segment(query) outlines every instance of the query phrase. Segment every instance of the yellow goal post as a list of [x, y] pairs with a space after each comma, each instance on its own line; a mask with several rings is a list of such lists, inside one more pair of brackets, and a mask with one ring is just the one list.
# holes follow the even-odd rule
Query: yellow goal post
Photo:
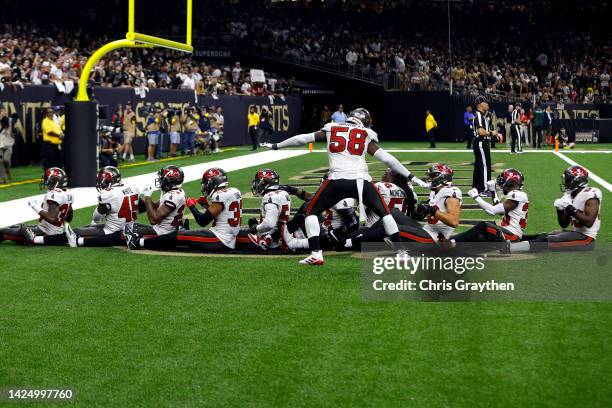
[[135, 0], [128, 0], [128, 30], [125, 39], [117, 40], [106, 44], [95, 51], [87, 61], [80, 76], [77, 96], [75, 101], [90, 101], [87, 92], [87, 86], [92, 70], [102, 57], [110, 52], [120, 48], [147, 48], [162, 47], [188, 53], [193, 53], [192, 38], [192, 0], [186, 0], [186, 38], [185, 43], [182, 43], [158, 37], [135, 32]]

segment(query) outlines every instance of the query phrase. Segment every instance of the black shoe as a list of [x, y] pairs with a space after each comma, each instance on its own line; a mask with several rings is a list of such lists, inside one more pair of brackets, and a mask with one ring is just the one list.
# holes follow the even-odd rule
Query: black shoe
[[504, 240], [502, 243], [502, 245], [499, 251], [501, 253], [499, 254], [510, 255], [511, 253], [511, 244], [509, 240]]
[[129, 250], [135, 250], [140, 248], [140, 241], [141, 235], [137, 231], [136, 224], [132, 222], [130, 223], [126, 223], [124, 230], [125, 237], [127, 246]]

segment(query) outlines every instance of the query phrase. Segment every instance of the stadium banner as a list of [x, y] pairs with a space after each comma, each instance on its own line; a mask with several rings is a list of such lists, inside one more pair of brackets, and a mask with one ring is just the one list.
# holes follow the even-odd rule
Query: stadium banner
[[[141, 152], [145, 145], [144, 130], [147, 115], [152, 107], [175, 110], [181, 110], [194, 103], [201, 107], [210, 106], [221, 106], [225, 118], [223, 146], [232, 146], [250, 144], [247, 117], [250, 107], [254, 106], [260, 113], [264, 105], [268, 106], [272, 117], [271, 123], [274, 130], [271, 141], [281, 141], [297, 133], [300, 127], [302, 108], [301, 98], [292, 96], [284, 97], [233, 96], [224, 95], [214, 98], [210, 96], [197, 96], [190, 90], [150, 89], [143, 98], [136, 94], [133, 88], [114, 88], [96, 87], [92, 98], [99, 102], [101, 117], [108, 119], [129, 101], [135, 109], [137, 125], [139, 130], [134, 143], [137, 152]], [[11, 114], [16, 112], [20, 116], [22, 138], [17, 140], [13, 155], [14, 164], [28, 164], [37, 161], [39, 156], [39, 130], [44, 108], [52, 106], [63, 107], [65, 103], [72, 99], [72, 95], [60, 94], [55, 87], [50, 85], [26, 86], [22, 89], [14, 90], [8, 87], [0, 92], [0, 106], [4, 107]]]

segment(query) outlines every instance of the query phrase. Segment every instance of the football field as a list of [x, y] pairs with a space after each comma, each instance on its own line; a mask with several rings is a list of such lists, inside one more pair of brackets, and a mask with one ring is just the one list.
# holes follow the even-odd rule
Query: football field
[[[72, 388], [76, 395], [73, 406], [125, 407], [130, 406], [240, 406], [400, 406], [404, 407], [461, 406], [581, 406], [608, 407], [612, 405], [612, 304], [603, 302], [372, 302], [363, 300], [359, 258], [347, 253], [329, 254], [323, 267], [298, 266], [299, 256], [207, 256], [127, 251], [123, 248], [59, 248], [25, 247], [6, 242], [0, 244], [0, 387], [41, 388]], [[603, 183], [589, 182], [603, 191], [602, 224], [597, 244], [612, 242], [611, 211], [612, 154], [604, 151], [587, 153], [528, 152], [521, 155], [493, 152], [494, 177], [507, 166], [522, 170], [530, 201], [527, 234], [559, 229], [552, 202], [561, 195], [559, 186], [563, 170], [570, 165], [563, 157], [589, 168]], [[270, 166], [280, 174], [282, 184], [300, 185], [314, 193], [327, 166], [327, 155], [316, 146], [314, 152], [245, 168], [251, 153], [242, 147], [211, 156], [178, 159], [172, 163], [183, 166], [234, 158], [237, 170], [229, 172], [230, 185], [243, 191], [243, 224], [258, 214], [260, 201], [249, 192], [256, 169]], [[455, 183], [464, 192], [461, 231], [480, 219], [492, 220], [465, 194], [471, 186], [473, 154], [465, 151], [410, 150], [424, 145], [388, 144], [394, 155], [422, 179], [430, 162], [445, 162], [455, 169]], [[14, 185], [0, 188], [0, 204], [38, 194], [39, 168], [17, 168]], [[150, 173], [169, 162], [121, 168], [125, 178]], [[93, 206], [76, 209], [72, 227], [89, 224]], [[188, 196], [199, 197], [200, 182], [196, 179], [183, 185]], [[531, 259], [508, 261], [508, 268], [531, 269]], [[381, 163], [371, 161], [371, 174], [378, 180], [385, 169]], [[416, 189], [422, 201], [428, 190]], [[292, 196], [294, 209], [302, 202]], [[147, 222], [144, 213], [138, 222]]]

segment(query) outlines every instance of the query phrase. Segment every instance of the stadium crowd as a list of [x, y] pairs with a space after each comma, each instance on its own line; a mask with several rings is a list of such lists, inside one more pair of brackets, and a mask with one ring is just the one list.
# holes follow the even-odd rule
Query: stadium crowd
[[[251, 81], [250, 69], [244, 68], [238, 61], [233, 65], [212, 65], [205, 62], [199, 62], [182, 54], [163, 49], [142, 49], [137, 51], [124, 49], [115, 51], [105, 57], [96, 65], [92, 80], [96, 85], [110, 87], [134, 87], [184, 89], [193, 89], [199, 95], [283, 95], [292, 92], [292, 80], [286, 80], [266, 73], [265, 83]], [[60, 92], [71, 93], [78, 81], [82, 68], [93, 51], [105, 43], [109, 42], [110, 38], [99, 37], [93, 38], [84, 32], [57, 28], [47, 29], [26, 25], [5, 25], [0, 32], [0, 90], [7, 86], [20, 87], [26, 84], [55, 84]]]

